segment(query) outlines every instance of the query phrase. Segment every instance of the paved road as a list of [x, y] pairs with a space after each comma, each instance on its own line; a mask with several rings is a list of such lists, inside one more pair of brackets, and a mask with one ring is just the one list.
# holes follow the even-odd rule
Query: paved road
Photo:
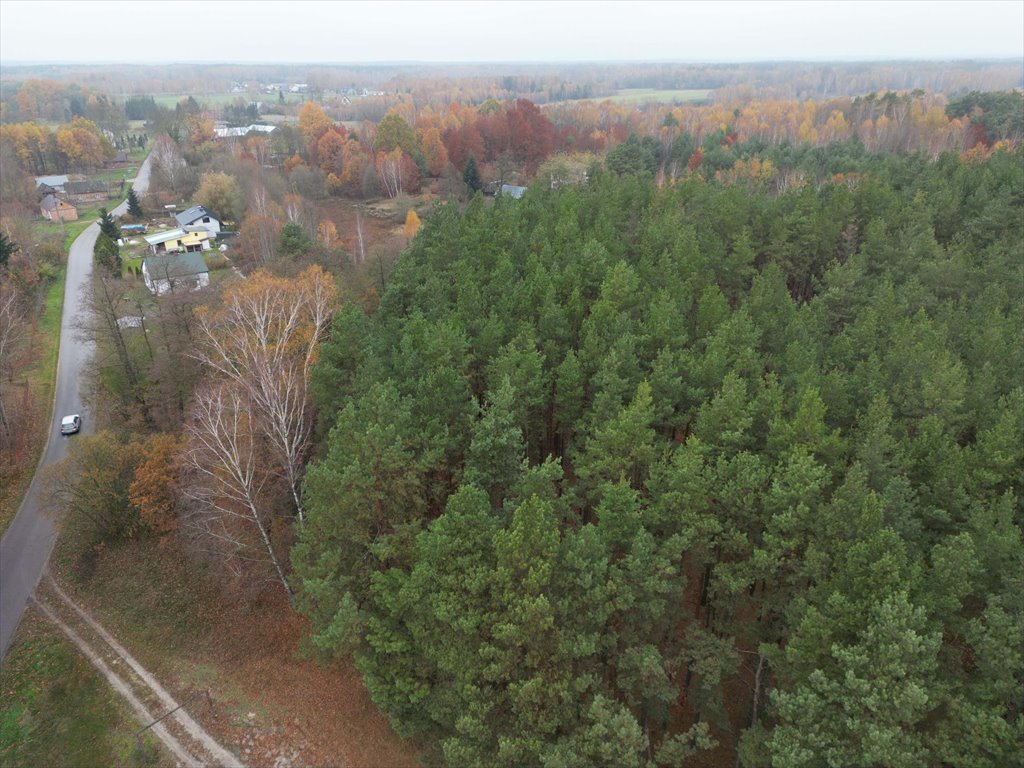
[[[0, 542], [0, 659], [4, 656], [30, 597], [39, 581], [56, 540], [56, 531], [51, 521], [41, 513], [42, 469], [66, 457], [68, 439], [59, 435], [59, 423], [62, 415], [82, 413], [84, 433], [92, 432], [90, 414], [80, 392], [80, 375], [85, 362], [91, 354], [91, 344], [80, 340], [76, 327], [83, 312], [82, 291], [91, 274], [93, 247], [99, 232], [98, 224], [92, 224], [72, 243], [67, 266], [55, 400], [49, 439], [34, 478], [19, 511]], [[148, 156], [135, 179], [135, 188], [139, 193], [148, 190], [150, 161]], [[125, 202], [113, 210], [113, 214], [124, 214], [128, 208]]]

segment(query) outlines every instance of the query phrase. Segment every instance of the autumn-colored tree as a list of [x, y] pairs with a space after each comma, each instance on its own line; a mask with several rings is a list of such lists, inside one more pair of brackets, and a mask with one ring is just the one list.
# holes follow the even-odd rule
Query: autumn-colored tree
[[221, 220], [236, 221], [240, 213], [242, 199], [239, 186], [235, 177], [223, 172], [210, 171], [203, 174], [198, 188], [194, 196], [196, 202], [220, 216]]
[[373, 142], [373, 149], [375, 153], [385, 152], [389, 153], [396, 149], [400, 149], [404, 152], [411, 155], [419, 150], [419, 143], [411, 126], [396, 111], [390, 111], [381, 121], [377, 128]]
[[213, 118], [203, 114], [189, 114], [185, 120], [185, 129], [187, 133], [187, 140], [189, 145], [196, 147], [202, 144], [213, 141], [215, 137], [214, 124]]
[[177, 528], [175, 487], [179, 478], [182, 441], [177, 435], [161, 433], [150, 436], [141, 444], [138, 461], [128, 493], [129, 500], [138, 510], [142, 522], [158, 535], [165, 537]]
[[423, 134], [422, 145], [428, 171], [431, 176], [438, 177], [443, 173], [448, 164], [448, 154], [444, 144], [441, 139], [439, 128], [431, 127]]
[[414, 192], [418, 189], [420, 181], [419, 172], [415, 162], [400, 149], [397, 148], [390, 152], [378, 152], [375, 160], [375, 164], [378, 175], [386, 194], [391, 198], [407, 192]]
[[409, 208], [403, 230], [404, 235], [407, 245], [414, 238], [421, 225], [421, 221], [413, 208]]
[[325, 133], [317, 142], [317, 160], [320, 167], [325, 173], [340, 175], [343, 168], [344, 150], [347, 139], [341, 132], [333, 128]]
[[455, 168], [461, 172], [464, 170], [469, 157], [484, 158], [484, 144], [483, 139], [475, 125], [470, 124], [448, 129], [443, 133], [442, 138], [448, 154], [449, 159]]
[[329, 220], [322, 220], [317, 227], [317, 234], [316, 238], [326, 249], [333, 249], [340, 246], [340, 239], [335, 224]]
[[333, 121], [325, 114], [320, 106], [315, 101], [306, 101], [300, 110], [298, 124], [308, 151], [313, 159], [316, 159], [317, 142], [333, 126]]
[[244, 262], [251, 266], [261, 266], [267, 264], [275, 258], [281, 223], [275, 218], [271, 216], [258, 214], [254, 215], [250, 214], [243, 222], [239, 234], [239, 245], [238, 249]]
[[300, 483], [313, 426], [313, 413], [308, 394], [309, 376], [320, 342], [325, 335], [337, 301], [337, 289], [332, 280], [319, 266], [313, 265], [295, 278], [280, 278], [259, 269], [246, 280], [227, 287], [217, 309], [200, 308], [197, 313], [201, 342], [196, 354], [210, 369], [244, 393], [255, 418], [254, 429], [264, 436], [289, 487], [300, 523], [303, 518]]
[[81, 117], [75, 117], [69, 125], [58, 128], [55, 135], [57, 150], [63, 158], [67, 168], [80, 169], [102, 166], [108, 158], [113, 156], [113, 149], [110, 143], [102, 134], [93, 122]]

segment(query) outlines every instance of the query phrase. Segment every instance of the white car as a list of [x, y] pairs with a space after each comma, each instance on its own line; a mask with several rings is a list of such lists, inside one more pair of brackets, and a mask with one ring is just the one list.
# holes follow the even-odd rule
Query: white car
[[81, 416], [77, 414], [65, 416], [62, 420], [60, 430], [62, 435], [69, 435], [79, 432], [82, 424]]

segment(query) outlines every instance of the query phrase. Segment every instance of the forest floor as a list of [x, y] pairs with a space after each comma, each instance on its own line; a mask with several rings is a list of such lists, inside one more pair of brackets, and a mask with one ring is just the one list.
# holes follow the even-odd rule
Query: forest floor
[[348, 664], [320, 665], [302, 653], [305, 620], [294, 612], [272, 584], [257, 595], [227, 596], [204, 570], [170, 547], [161, 547], [152, 540], [96, 549], [83, 548], [72, 531], [65, 532], [50, 567], [75, 601], [87, 609], [179, 702], [197, 702], [188, 711], [201, 726], [248, 765], [360, 767], [415, 767], [416, 746], [402, 742], [370, 699], [358, 672]]

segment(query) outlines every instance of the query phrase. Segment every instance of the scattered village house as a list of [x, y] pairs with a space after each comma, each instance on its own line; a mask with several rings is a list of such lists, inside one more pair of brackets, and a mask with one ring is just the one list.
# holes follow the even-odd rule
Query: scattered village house
[[50, 222], [68, 222], [78, 220], [78, 215], [77, 210], [74, 205], [58, 199], [54, 194], [47, 194], [40, 202], [41, 215]]
[[190, 252], [197, 252], [210, 249], [210, 233], [203, 230], [188, 232], [181, 228], [145, 236], [144, 238], [153, 256], [165, 253]]
[[65, 183], [64, 189], [69, 201], [77, 205], [102, 202], [109, 198], [109, 192], [107, 183], [102, 181], [85, 180], [83, 181], [69, 181]]
[[143, 261], [142, 268], [143, 278], [147, 287], [152, 293], [159, 295], [176, 290], [197, 290], [209, 285], [209, 274], [203, 255], [198, 252], [181, 252], [147, 256]]
[[187, 232], [198, 231], [204, 231], [215, 234], [222, 230], [222, 222], [216, 215], [202, 206], [194, 206], [174, 216], [179, 226]]

